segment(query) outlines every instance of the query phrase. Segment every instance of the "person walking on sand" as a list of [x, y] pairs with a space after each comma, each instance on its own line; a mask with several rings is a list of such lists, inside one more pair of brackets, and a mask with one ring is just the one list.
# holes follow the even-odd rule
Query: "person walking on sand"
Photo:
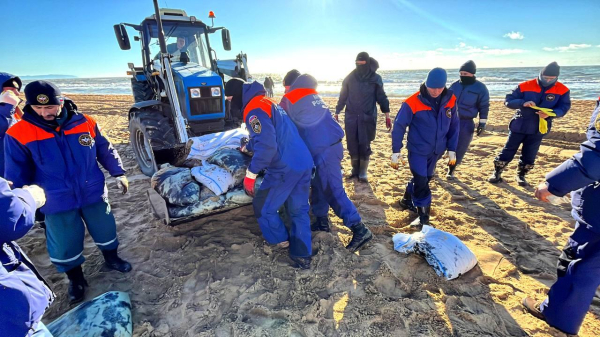
[[59, 89], [53, 83], [45, 81], [33, 81], [24, 88], [26, 101], [23, 119], [8, 130], [5, 142], [6, 165], [5, 178], [13, 183], [16, 188], [34, 184], [44, 189], [48, 200], [41, 210], [45, 215], [47, 247], [51, 261], [60, 272], [66, 273], [70, 283], [68, 291], [71, 304], [83, 300], [87, 283], [82, 272], [85, 226], [102, 253], [107, 267], [122, 272], [129, 272], [132, 266], [117, 255], [118, 244], [115, 221], [108, 199], [104, 175], [100, 169], [98, 162], [114, 177], [123, 194], [128, 191], [128, 183], [122, 162], [116, 150], [103, 134], [93, 118], [78, 111], [76, 106], [71, 100], [63, 98]]
[[[489, 93], [487, 87], [475, 77], [476, 69], [475, 63], [470, 59], [459, 68], [460, 79], [454, 82], [449, 88], [457, 98], [457, 108], [460, 120], [460, 127], [459, 138], [456, 153], [456, 164], [448, 166], [447, 179], [454, 179], [454, 173], [457, 166], [460, 165], [467, 151], [475, 133], [480, 136], [485, 128], [487, 121], [490, 103], [489, 102]], [[478, 124], [475, 132], [475, 127], [474, 118], [479, 117]]]
[[[296, 127], [282, 108], [271, 99], [265, 96], [265, 89], [260, 83], [256, 82], [248, 84], [239, 79], [231, 79], [225, 84], [225, 97], [231, 101], [232, 106], [240, 107], [243, 112], [243, 119], [250, 135], [250, 139], [242, 139], [241, 152], [253, 153], [243, 184], [245, 190], [248, 195], [254, 197], [253, 202], [254, 212], [265, 240], [270, 244], [276, 244], [282, 247], [289, 247], [289, 255], [297, 268], [310, 269], [312, 248], [308, 199], [313, 165], [311, 154], [299, 135]], [[277, 211], [284, 205], [292, 223], [289, 233]], [[264, 170], [265, 174], [259, 189], [255, 191], [255, 181], [259, 173]]]
[[425, 82], [421, 85], [419, 90], [404, 101], [395, 119], [392, 134], [392, 146], [391, 167], [397, 169], [406, 163], [406, 159], [401, 151], [407, 126], [409, 130], [407, 138], [408, 162], [413, 177], [407, 185], [404, 197], [398, 202], [402, 208], [417, 212], [418, 218], [411, 223], [411, 227], [420, 230], [423, 225], [429, 225], [430, 209], [432, 198], [429, 182], [433, 176], [437, 162], [447, 150], [449, 158], [449, 165], [455, 165], [460, 124], [454, 93], [446, 88], [447, 74], [443, 68], [433, 68], [428, 74]]
[[0, 175], [4, 174], [4, 140], [6, 132], [16, 121], [16, 119], [21, 117], [21, 112], [18, 106], [21, 100], [19, 97], [22, 83], [20, 78], [11, 74], [0, 72], [0, 86], [1, 90], [0, 97]]
[[509, 125], [509, 134], [506, 144], [494, 161], [494, 173], [487, 179], [491, 183], [498, 183], [503, 180], [501, 176], [504, 169], [514, 157], [518, 149], [522, 145], [516, 180], [521, 187], [529, 185], [525, 178], [526, 174], [532, 170], [542, 141], [551, 128], [554, 117], [559, 118], [565, 116], [571, 106], [570, 91], [565, 85], [557, 81], [560, 73], [560, 67], [556, 62], [552, 62], [543, 69], [537, 78], [521, 83], [506, 97], [505, 102], [506, 107], [517, 110]]
[[575, 229], [558, 259], [557, 268], [557, 281], [551, 286], [546, 299], [540, 303], [528, 297], [523, 300], [523, 304], [529, 313], [568, 334], [577, 334], [592, 302], [596, 290], [600, 285], [600, 101], [599, 99], [586, 133], [587, 141], [581, 144], [580, 152], [564, 162], [546, 176], [546, 181], [538, 186], [535, 192], [535, 197], [547, 203], [571, 193], [572, 215], [576, 222]]
[[266, 91], [266, 96], [272, 98], [273, 96], [274, 83], [271, 77], [270, 76], [266, 76], [264, 82], [264, 87]]
[[362, 52], [357, 55], [355, 62], [356, 68], [343, 80], [340, 94], [336, 108], [335, 117], [339, 123], [339, 113], [345, 108], [345, 127], [347, 147], [351, 160], [352, 170], [349, 179], [358, 177], [359, 181], [368, 182], [368, 169], [371, 152], [370, 142], [375, 139], [376, 133], [377, 110], [376, 103], [380, 106], [381, 111], [385, 114], [387, 130], [391, 129], [389, 101], [384, 90], [382, 78], [376, 71], [379, 64], [366, 52]]
[[373, 235], [369, 229], [362, 223], [362, 219], [353, 203], [348, 197], [344, 189], [341, 170], [341, 162], [343, 158], [343, 149], [342, 140], [344, 133], [340, 125], [334, 120], [328, 107], [317, 93], [317, 80], [308, 74], [304, 74], [295, 79], [289, 90], [282, 99], [280, 105], [287, 113], [298, 129], [300, 136], [307, 146], [311, 154], [316, 167], [316, 171], [311, 183], [312, 190], [311, 199], [311, 209], [317, 220], [311, 226], [311, 230], [330, 232], [330, 223], [328, 215], [330, 205], [336, 215], [343, 219], [343, 223], [352, 231], [353, 236], [350, 242], [346, 247], [350, 252], [355, 252], [372, 239]]

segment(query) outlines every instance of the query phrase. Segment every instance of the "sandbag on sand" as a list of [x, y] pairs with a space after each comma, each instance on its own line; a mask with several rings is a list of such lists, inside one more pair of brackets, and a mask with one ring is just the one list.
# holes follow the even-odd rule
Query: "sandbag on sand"
[[246, 170], [250, 163], [252, 158], [251, 157], [241, 153], [238, 149], [226, 148], [221, 148], [213, 152], [215, 153], [206, 160], [210, 163], [218, 166], [228, 170], [232, 175], [235, 181], [235, 186], [242, 184], [246, 174]]
[[439, 276], [444, 276], [446, 279], [451, 280], [456, 278], [472, 269], [478, 263], [474, 254], [458, 238], [451, 234], [434, 228], [430, 226], [425, 225], [421, 232], [410, 234], [398, 233], [393, 236], [394, 249], [400, 252], [408, 254], [413, 252], [424, 256], [427, 261], [434, 269]]
[[151, 181], [151, 187], [170, 204], [178, 206], [188, 206], [199, 202], [200, 198], [201, 186], [193, 179], [190, 168], [183, 168], [170, 166], [161, 169], [152, 176]]

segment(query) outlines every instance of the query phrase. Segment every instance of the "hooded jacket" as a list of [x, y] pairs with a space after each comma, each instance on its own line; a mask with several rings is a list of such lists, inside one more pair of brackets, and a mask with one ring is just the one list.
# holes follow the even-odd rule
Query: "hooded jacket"
[[[249, 84], [244, 84], [242, 97], [243, 105], [243, 118], [250, 135], [250, 141], [247, 147], [249, 151], [253, 151], [254, 155], [248, 169], [251, 173], [257, 173], [266, 169], [266, 175], [272, 177], [276, 175], [283, 179], [285, 174], [292, 172], [302, 172], [312, 169], [313, 161], [310, 152], [301, 138], [296, 127], [285, 111], [271, 99], [266, 97], [264, 86], [255, 81]], [[263, 186], [267, 180], [266, 177]]]
[[282, 99], [280, 105], [287, 113], [296, 126], [301, 137], [307, 146], [314, 160], [325, 150], [331, 146], [340, 142], [345, 135], [340, 125], [334, 120], [328, 107], [318, 94], [316, 90], [317, 82], [315, 78], [309, 75], [305, 74], [299, 77], [290, 88], [290, 90]]
[[378, 62], [374, 58], [369, 58], [367, 64], [370, 70], [366, 76], [360, 76], [357, 69], [353, 70], [342, 82], [342, 87], [336, 108], [336, 114], [338, 114], [345, 108], [346, 114], [359, 114], [376, 115], [376, 103], [378, 103], [383, 113], [390, 113], [389, 101], [383, 88], [383, 82], [381, 76], [375, 72], [379, 66]]
[[451, 151], [455, 151], [458, 143], [459, 129], [459, 119], [456, 104], [456, 98], [450, 90], [446, 89], [441, 93], [440, 110], [434, 111], [425, 94], [426, 88], [423, 83], [420, 90], [408, 98], [403, 102], [394, 122], [392, 133], [392, 147], [393, 153], [399, 153], [403, 146], [403, 139], [407, 127], [409, 128], [407, 140], [407, 148], [409, 152], [413, 152], [420, 155], [427, 156], [432, 154], [439, 155], [443, 154], [446, 150]]
[[[0, 175], [4, 173], [4, 141], [5, 135], [9, 127], [17, 121], [13, 117], [16, 107], [10, 104], [6, 103], [0, 103]], [[16, 76], [8, 73], [0, 72], [0, 86], [5, 82], [9, 80], [17, 78]], [[2, 90], [0, 87], [0, 91]]]
[[479, 116], [479, 120], [486, 124], [488, 116], [490, 103], [489, 92], [485, 84], [476, 79], [474, 84], [465, 85], [458, 79], [449, 88], [457, 98], [457, 107], [460, 119], [473, 119]]
[[[512, 92], [506, 96], [505, 104], [508, 108], [517, 110], [510, 123], [509, 127], [510, 131], [525, 134], [539, 134], [539, 119], [538, 110], [527, 107], [523, 107], [523, 104], [529, 101], [535, 102], [536, 106], [546, 108], [551, 108], [558, 118], [563, 117], [567, 113], [571, 106], [570, 91], [567, 87], [558, 81], [548, 87], [544, 87], [540, 85], [537, 78], [519, 84]], [[547, 117], [549, 132], [552, 124], [553, 117]]]
[[80, 208], [101, 201], [107, 197], [104, 175], [100, 169], [98, 162], [113, 176], [125, 175], [125, 171], [120, 156], [107, 138], [105, 138], [96, 122], [92, 117], [78, 112], [75, 104], [66, 98], [61, 114], [68, 114], [60, 127], [52, 127], [36, 114], [29, 104], [25, 106], [23, 119], [8, 130], [5, 142], [6, 163], [5, 178], [13, 182], [15, 187], [21, 187], [25, 185], [36, 184], [43, 188], [47, 197], [47, 202], [40, 210], [47, 215]]

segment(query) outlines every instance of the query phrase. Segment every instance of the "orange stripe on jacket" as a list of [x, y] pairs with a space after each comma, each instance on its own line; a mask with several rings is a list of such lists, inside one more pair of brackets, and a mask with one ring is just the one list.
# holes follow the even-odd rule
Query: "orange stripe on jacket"
[[454, 108], [456, 101], [456, 96], [453, 94], [451, 98], [447, 104], [446, 104], [445, 108]]
[[416, 92], [416, 93], [412, 95], [405, 100], [405, 103], [409, 106], [412, 111], [413, 114], [417, 114], [415, 113], [419, 111], [424, 111], [431, 110], [431, 107], [423, 103], [418, 97], [420, 93], [421, 92]]
[[273, 104], [278, 104], [273, 100], [265, 96], [256, 96], [251, 99], [249, 103], [245, 106], [243, 117], [244, 121], [246, 120], [247, 114], [251, 111], [255, 109], [260, 109], [264, 111], [271, 119], [272, 115], [271, 110]]
[[537, 80], [538, 79], [534, 79], [529, 81], [523, 82], [519, 85], [520, 90], [522, 93], [527, 92], [531, 92], [540, 93], [542, 89], [541, 88]]
[[15, 124], [15, 125], [8, 129], [7, 134], [14, 138], [23, 145], [26, 145], [31, 142], [54, 138], [54, 134], [48, 132], [26, 121], [22, 120]]
[[64, 133], [66, 135], [81, 133], [90, 133], [91, 137], [94, 138], [96, 137], [95, 126], [96, 128], [96, 121], [91, 117], [84, 114], [86, 121], [85, 123], [82, 123], [68, 130], [65, 130]]
[[552, 94], [563, 95], [569, 91], [569, 89], [563, 84], [559, 82], [556, 82], [554, 86], [547, 91], [546, 90], [546, 94]]
[[318, 95], [317, 91], [313, 89], [305, 88], [298, 88], [300, 89], [295, 89], [291, 91], [284, 95], [284, 98], [286, 98], [293, 104], [294, 104], [301, 99], [309, 95]]

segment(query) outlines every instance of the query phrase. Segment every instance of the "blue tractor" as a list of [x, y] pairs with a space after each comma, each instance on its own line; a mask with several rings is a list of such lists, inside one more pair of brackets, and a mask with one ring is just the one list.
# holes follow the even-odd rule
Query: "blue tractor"
[[126, 27], [131, 27], [139, 34], [133, 38], [141, 43], [142, 66], [137, 67], [132, 63], [128, 64], [135, 104], [129, 109], [129, 120], [130, 142], [142, 172], [149, 176], [156, 172], [160, 164], [181, 161], [188, 138], [221, 131], [239, 126], [241, 117], [229, 111], [229, 103], [224, 96], [224, 81], [226, 77], [238, 77], [248, 81], [249, 75], [245, 54], [241, 53], [233, 60], [218, 60], [216, 52], [211, 46], [209, 36], [220, 31], [224, 50], [232, 50], [229, 30], [223, 27], [214, 27], [214, 12], [209, 12], [209, 18], [213, 21], [210, 26], [193, 16], [188, 16], [184, 10], [159, 8], [156, 0], [154, 0], [155, 14], [146, 18], [139, 25], [126, 23], [117, 24], [113, 27], [121, 50], [129, 50], [131, 46]]

